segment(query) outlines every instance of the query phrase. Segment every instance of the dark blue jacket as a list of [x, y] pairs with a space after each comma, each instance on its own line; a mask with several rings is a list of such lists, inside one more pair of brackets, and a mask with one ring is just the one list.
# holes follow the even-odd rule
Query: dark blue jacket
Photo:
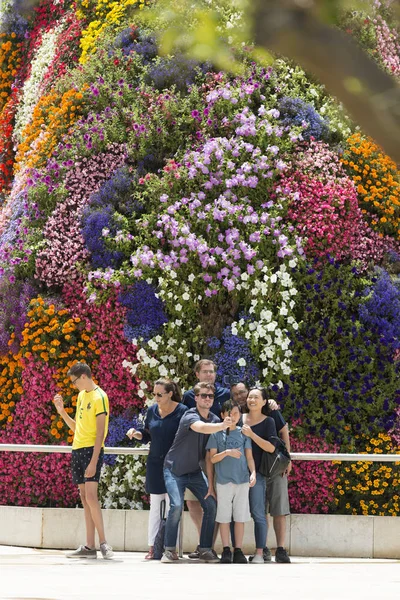
[[183, 415], [187, 411], [187, 407], [180, 403], [173, 412], [163, 418], [160, 417], [158, 406], [156, 403], [148, 408], [143, 429], [140, 428], [136, 429], [142, 433], [142, 443], [146, 444], [150, 441], [150, 448], [146, 466], [146, 489], [147, 493], [156, 494], [161, 494], [166, 493], [163, 472], [163, 465], [165, 457], [172, 445], [181, 419]]

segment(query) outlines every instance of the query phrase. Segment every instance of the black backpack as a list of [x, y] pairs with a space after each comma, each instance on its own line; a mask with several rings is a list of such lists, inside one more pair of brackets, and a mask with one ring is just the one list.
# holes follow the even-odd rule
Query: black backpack
[[279, 475], [281, 476], [286, 470], [291, 460], [291, 458], [285, 444], [281, 438], [274, 436], [272, 436], [267, 440], [275, 446], [275, 451], [271, 453], [264, 451], [262, 454], [261, 462], [259, 472], [266, 477], [268, 481]]

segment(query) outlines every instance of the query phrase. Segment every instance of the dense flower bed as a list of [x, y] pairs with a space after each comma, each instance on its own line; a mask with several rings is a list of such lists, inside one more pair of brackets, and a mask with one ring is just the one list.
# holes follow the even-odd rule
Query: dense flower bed
[[[290, 505], [293, 513], [329, 513], [334, 507], [336, 482], [339, 469], [337, 465], [331, 462], [296, 461], [290, 476], [289, 491]], [[292, 438], [291, 445], [292, 451], [307, 453], [313, 452], [328, 453], [337, 452], [340, 447], [328, 443], [319, 436], [308, 434], [302, 439], [301, 432], [299, 438], [297, 429], [301, 422], [295, 420], [291, 422], [291, 434]]]
[[18, 101], [18, 93], [16, 89], [9, 96], [0, 113], [0, 155], [1, 159], [0, 166], [0, 198], [2, 198], [4, 193], [8, 191], [12, 182], [14, 159], [14, 149], [12, 139], [13, 123], [14, 121], [15, 111]]
[[361, 208], [375, 230], [383, 234], [388, 234], [398, 240], [400, 235], [400, 186], [399, 173], [395, 163], [371, 140], [363, 138], [361, 134], [357, 133], [352, 135], [347, 142], [347, 147], [342, 161], [346, 166], [357, 187]]
[[15, 32], [10, 33], [12, 34], [0, 33], [0, 110], [2, 110], [6, 102], [11, 91], [11, 88], [21, 64], [21, 54], [22, 44], [19, 40]]
[[[300, 68], [281, 58], [266, 69], [250, 60], [247, 48], [231, 49], [243, 61], [240, 76], [216, 71], [211, 63], [186, 57], [180, 49], [166, 57], [159, 52], [157, 33], [166, 26], [162, 18], [148, 19], [147, 1], [41, 0], [30, 15], [19, 15], [19, 2], [4, 2], [0, 59], [0, 442], [71, 444], [72, 434], [55, 412], [51, 400], [56, 390], [63, 394], [69, 414], [73, 414], [77, 396], [66, 373], [76, 359], [89, 361], [95, 378], [108, 393], [112, 407], [108, 445], [129, 445], [125, 431], [136, 423], [151, 393], [151, 382], [163, 375], [177, 379], [185, 390], [193, 384], [193, 364], [202, 355], [216, 359], [219, 381], [262, 382], [278, 402], [291, 427], [294, 451], [398, 452], [400, 407], [399, 234], [399, 171], [389, 156], [357, 129], [338, 102]], [[296, 463], [290, 482], [292, 511], [399, 515], [398, 465], [311, 463]], [[46, 506], [75, 506], [78, 494], [67, 476], [67, 457], [1, 454], [0, 459], [0, 503]], [[397, 77], [399, 62], [398, 35], [388, 2], [372, 2], [368, 15], [359, 10], [343, 15], [343, 25], [384, 68]], [[149, 506], [144, 489], [144, 458], [109, 458], [100, 487], [105, 507], [140, 508]], [[227, 35], [241, 17], [236, 8], [225, 5], [218, 18]]]
[[[398, 463], [383, 463], [367, 461], [363, 462], [359, 461], [354, 463], [345, 463], [341, 465], [336, 487], [338, 491], [335, 502], [340, 511], [351, 511], [351, 514], [399, 516], [400, 506], [399, 484], [400, 484]], [[375, 454], [398, 454], [400, 449], [398, 445], [394, 444], [388, 434], [380, 433], [372, 438], [365, 437], [358, 442], [357, 437], [357, 445], [363, 448], [364, 452]]]

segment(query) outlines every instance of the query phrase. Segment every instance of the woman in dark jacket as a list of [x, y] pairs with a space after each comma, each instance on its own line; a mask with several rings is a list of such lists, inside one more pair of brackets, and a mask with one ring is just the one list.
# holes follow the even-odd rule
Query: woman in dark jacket
[[146, 490], [150, 495], [150, 508], [148, 532], [148, 539], [149, 551], [145, 559], [152, 559], [154, 542], [160, 523], [160, 503], [165, 500], [168, 513], [169, 501], [164, 482], [163, 471], [164, 459], [172, 444], [182, 416], [187, 409], [181, 402], [181, 395], [178, 386], [175, 382], [165, 379], [159, 379], [154, 385], [153, 393], [156, 402], [148, 408], [143, 428], [131, 429], [126, 434], [131, 439], [133, 438], [145, 444], [150, 442], [150, 449], [146, 466]]

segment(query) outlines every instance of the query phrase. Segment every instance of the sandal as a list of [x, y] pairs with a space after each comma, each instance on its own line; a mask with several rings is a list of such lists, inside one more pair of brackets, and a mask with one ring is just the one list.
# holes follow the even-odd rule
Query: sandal
[[145, 560], [150, 560], [154, 559], [154, 555], [153, 548], [152, 550], [151, 548], [145, 556]]

